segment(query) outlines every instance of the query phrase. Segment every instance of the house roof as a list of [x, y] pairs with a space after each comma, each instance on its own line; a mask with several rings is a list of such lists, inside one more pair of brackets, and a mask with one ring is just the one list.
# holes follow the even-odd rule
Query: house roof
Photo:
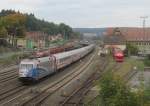
[[107, 44], [124, 44], [125, 43], [125, 39], [123, 35], [122, 37], [122, 34], [118, 31], [114, 33], [114, 29], [109, 29], [107, 30], [108, 32], [107, 33], [104, 37], [104, 43]]
[[[132, 28], [126, 27], [122, 28], [124, 27], [120, 28], [119, 29], [124, 37], [127, 41], [150, 41], [150, 28], [145, 28], [145, 35], [144, 32], [143, 28]], [[107, 35], [111, 35], [113, 32], [114, 28], [108, 28], [107, 33]]]

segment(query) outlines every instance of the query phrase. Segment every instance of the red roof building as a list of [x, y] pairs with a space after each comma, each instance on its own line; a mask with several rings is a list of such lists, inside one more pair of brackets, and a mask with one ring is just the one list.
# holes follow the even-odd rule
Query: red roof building
[[[150, 45], [149, 47], [150, 43], [150, 28], [144, 28], [146, 29], [141, 28], [137, 28], [131, 27], [133, 28], [127, 27], [123, 27], [119, 28], [119, 29], [123, 38], [125, 38], [126, 42], [132, 43], [138, 46], [139, 46], [140, 50], [150, 50]], [[114, 29], [116, 28], [108, 28], [106, 32], [107, 32], [107, 36], [109, 36], [113, 35]]]
[[[123, 28], [119, 28], [119, 29], [126, 40], [127, 41], [150, 41], [150, 28], [146, 28], [144, 31], [143, 28], [135, 28], [121, 27]], [[115, 28], [108, 28], [106, 32], [107, 32], [107, 35], [112, 35]]]

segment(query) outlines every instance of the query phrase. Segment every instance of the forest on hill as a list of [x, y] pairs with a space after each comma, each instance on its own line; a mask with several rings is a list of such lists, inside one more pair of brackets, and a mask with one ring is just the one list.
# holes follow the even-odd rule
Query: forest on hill
[[18, 11], [17, 12], [13, 10], [1, 10], [0, 15], [0, 38], [4, 38], [10, 35], [18, 37], [24, 37], [26, 31], [41, 31], [46, 33], [50, 35], [54, 35], [61, 34], [69, 37], [70, 36], [74, 33], [71, 27], [63, 23], [57, 24], [36, 18], [33, 14], [22, 13]]
[[64, 35], [65, 32], [66, 36], [70, 36], [73, 32], [72, 28], [69, 26], [63, 23], [60, 23], [59, 25], [52, 22], [50, 22], [36, 18], [34, 15], [35, 14], [30, 14], [24, 13], [24, 14], [18, 11], [19, 12], [17, 12], [13, 10], [2, 10], [0, 13], [0, 37], [5, 37], [8, 33], [8, 35], [12, 34], [16, 34], [16, 36], [21, 37], [23, 37], [25, 33], [25, 31], [41, 31], [47, 33], [51, 35], [55, 35], [59, 33], [63, 35]]

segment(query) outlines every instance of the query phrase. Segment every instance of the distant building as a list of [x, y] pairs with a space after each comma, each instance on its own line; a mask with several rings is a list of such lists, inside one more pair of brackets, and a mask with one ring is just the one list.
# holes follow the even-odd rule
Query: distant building
[[[49, 39], [48, 38], [48, 34], [47, 34], [43, 32], [37, 31], [33, 31], [31, 32], [26, 32], [26, 40], [28, 40], [28, 42], [26, 43], [31, 43], [32, 46], [40, 48], [45, 47], [45, 40]], [[27, 45], [28, 45], [29, 44], [27, 44]]]
[[21, 46], [29, 48], [35, 48], [33, 47], [41, 48], [45, 47], [45, 46], [50, 44], [47, 44], [51, 41], [53, 41], [63, 39], [62, 35], [61, 34], [55, 35], [49, 35], [46, 33], [38, 31], [32, 31], [30, 32], [26, 32], [26, 34], [25, 39], [19, 39], [18, 41], [18, 45]]
[[[150, 28], [146, 28], [144, 31], [143, 28], [119, 28], [120, 31], [124, 37], [126, 41], [126, 43], [130, 43], [138, 46], [138, 48], [142, 51], [150, 51]], [[108, 28], [107, 32], [108, 34], [108, 35], [113, 32], [114, 28]]]
[[60, 34], [56, 35], [50, 35], [49, 38], [50, 41], [54, 41], [63, 39], [63, 36]]
[[124, 37], [118, 28], [117, 28], [113, 30], [112, 30], [110, 34], [110, 32], [105, 34], [104, 39], [104, 47], [107, 48], [118, 48], [122, 50], [125, 50], [126, 48], [126, 42]]
[[97, 38], [97, 34], [95, 33], [83, 33], [83, 39], [86, 40], [92, 40], [96, 38]]

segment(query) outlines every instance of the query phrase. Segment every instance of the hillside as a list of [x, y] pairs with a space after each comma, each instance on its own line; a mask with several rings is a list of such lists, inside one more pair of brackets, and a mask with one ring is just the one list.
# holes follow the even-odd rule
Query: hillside
[[106, 31], [106, 28], [73, 28], [74, 31], [79, 32], [83, 34], [84, 33], [94, 33], [98, 35], [99, 36], [101, 36], [103, 33], [104, 32]]
[[65, 35], [69, 37], [73, 32], [71, 27], [63, 23], [57, 24], [36, 18], [34, 15], [35, 14], [30, 14], [24, 13], [18, 12], [20, 11], [17, 12], [13, 10], [2, 10], [0, 13], [0, 37], [6, 37], [4, 36], [8, 34], [7, 33], [10, 35], [16, 35], [18, 37], [23, 37], [26, 31], [40, 31], [50, 34], [48, 35], [53, 35], [60, 34], [64, 35], [65, 32]]
[[71, 27], [70, 26], [63, 23], [57, 24], [36, 18], [34, 14], [22, 13], [18, 11], [19, 12], [17, 12], [13, 10], [1, 10], [0, 13], [0, 48], [1, 46], [8, 47], [17, 47], [17, 39], [20, 38], [26, 38], [26, 32], [34, 32], [47, 33], [45, 34], [40, 34], [43, 35], [54, 36], [59, 34], [66, 39], [69, 39], [78, 38], [78, 37], [80, 34], [73, 31]]

